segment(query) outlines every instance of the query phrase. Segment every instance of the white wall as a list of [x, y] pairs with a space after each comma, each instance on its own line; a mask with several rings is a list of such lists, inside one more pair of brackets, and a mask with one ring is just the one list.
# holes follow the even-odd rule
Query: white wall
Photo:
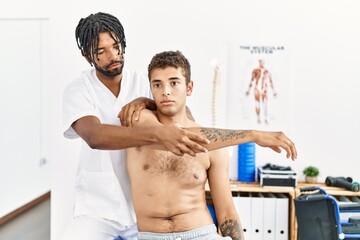
[[1, 150], [0, 163], [0, 190], [3, 194], [0, 200], [0, 218], [49, 191], [50, 187], [50, 167], [48, 163], [49, 146], [48, 142], [49, 136], [48, 125], [49, 114], [48, 92], [41, 91], [48, 87], [48, 82], [43, 82], [46, 77], [46, 64], [42, 64], [46, 60], [43, 43], [48, 41], [45, 34], [48, 20], [24, 20], [20, 19], [14, 20], [0, 19], [0, 28], [4, 32], [11, 32], [11, 34], [5, 34], [0, 37], [0, 42], [4, 49], [0, 63], [1, 68], [0, 75], [0, 108], [1, 112], [0, 125], [1, 136], [0, 141]]
[[[53, 172], [52, 237], [57, 240], [65, 226], [65, 222], [70, 217], [71, 208], [64, 209], [59, 207], [62, 203], [72, 201], [72, 195], [66, 187], [70, 186], [73, 179], [74, 169], [78, 153], [78, 144], [64, 139], [61, 133], [61, 94], [66, 84], [78, 75], [80, 71], [88, 66], [81, 56], [75, 44], [74, 30], [80, 18], [94, 12], [102, 11], [111, 13], [118, 17], [125, 27], [128, 45], [126, 52], [126, 65], [141, 69], [145, 69], [151, 57], [159, 51], [179, 49], [188, 57], [192, 65], [193, 77], [195, 84], [195, 91], [188, 103], [197, 121], [206, 126], [211, 124], [211, 87], [212, 72], [209, 63], [212, 58], [226, 59], [225, 47], [228, 42], [238, 42], [250, 44], [260, 44], [264, 42], [285, 43], [291, 47], [291, 90], [292, 96], [289, 100], [291, 105], [290, 120], [282, 129], [296, 142], [298, 150], [298, 160], [294, 162], [285, 159], [284, 154], [278, 155], [267, 149], [257, 148], [257, 164], [269, 162], [292, 166], [301, 176], [301, 169], [310, 164], [319, 166], [323, 180], [327, 175], [340, 176], [352, 176], [355, 180], [360, 180], [357, 146], [360, 133], [360, 110], [356, 94], [360, 86], [358, 67], [360, 52], [359, 1], [355, 0], [340, 1], [334, 0], [276, 1], [200, 0], [168, 1], [163, 0], [105, 1], [83, 1], [58, 1], [47, 11], [40, 1], [33, 3], [40, 8], [38, 15], [50, 16], [52, 55], [52, 86], [54, 116], [52, 138], [53, 147], [52, 158]], [[236, 105], [225, 105], [222, 98], [222, 103], [220, 127], [226, 127], [225, 113]], [[29, 13], [24, 11], [21, 16]], [[222, 89], [223, 98], [225, 94]]]
[[22, 4], [23, 8], [19, 8], [21, 2], [13, 0], [12, 4], [3, 5], [0, 10], [0, 26], [1, 30], [0, 41], [3, 50], [0, 61], [0, 147], [1, 151], [0, 162], [0, 189], [1, 193], [0, 204], [0, 217], [3, 217], [18, 208], [37, 198], [50, 190], [50, 144], [51, 102], [51, 94], [48, 90], [51, 85], [48, 74], [49, 64], [48, 60], [49, 39], [47, 34], [49, 21], [44, 13], [46, 9], [46, 3], [31, 11], [25, 11], [32, 7], [27, 3]]
[[327, 2], [315, 1], [313, 7], [309, 4], [307, 8], [298, 4], [298, 11], [294, 11], [293, 22], [294, 31], [293, 58], [294, 106], [293, 127], [299, 150], [302, 165], [313, 163], [319, 166], [323, 178], [328, 175], [339, 176], [351, 176], [358, 181], [360, 180], [359, 165], [357, 150], [359, 143], [358, 136], [360, 132], [360, 112], [357, 89], [360, 85], [359, 78], [356, 73], [359, 62], [360, 47], [359, 43], [360, 37], [360, 29], [356, 27], [360, 16], [356, 13], [360, 8], [360, 1], [333, 1]]

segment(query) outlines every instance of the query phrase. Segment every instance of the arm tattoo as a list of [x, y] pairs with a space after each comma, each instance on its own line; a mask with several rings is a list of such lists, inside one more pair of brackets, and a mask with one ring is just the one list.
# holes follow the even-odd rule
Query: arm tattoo
[[234, 240], [243, 240], [243, 237], [241, 233], [242, 229], [240, 226], [240, 225], [236, 219], [234, 220], [231, 219], [229, 220], [224, 219], [226, 220], [220, 225], [220, 229], [223, 236], [228, 236], [232, 238]]
[[201, 128], [200, 131], [201, 132], [205, 135], [207, 139], [216, 141], [221, 140], [219, 141], [224, 141], [233, 139], [244, 138], [247, 134], [248, 131], [246, 130], [230, 130], [211, 128]]

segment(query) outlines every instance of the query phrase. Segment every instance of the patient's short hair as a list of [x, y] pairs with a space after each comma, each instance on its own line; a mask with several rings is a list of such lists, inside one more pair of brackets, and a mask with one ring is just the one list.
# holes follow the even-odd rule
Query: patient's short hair
[[155, 69], [164, 69], [167, 67], [182, 68], [182, 72], [185, 78], [186, 82], [186, 84], [188, 84], [191, 78], [191, 67], [189, 62], [187, 58], [179, 51], [165, 51], [155, 55], [148, 66], [148, 77], [150, 81], [150, 76], [151, 72]]

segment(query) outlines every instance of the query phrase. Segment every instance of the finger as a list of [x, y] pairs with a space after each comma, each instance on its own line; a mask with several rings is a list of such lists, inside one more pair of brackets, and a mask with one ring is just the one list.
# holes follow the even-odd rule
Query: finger
[[[193, 152], [196, 153], [201, 153], [208, 152], [207, 148], [206, 148], [199, 143], [208, 144], [207, 139], [203, 139], [206, 141], [204, 142], [203, 142], [198, 138], [201, 137], [195, 134], [191, 133], [189, 137], [188, 135], [188, 138], [184, 138], [183, 140], [183, 144], [189, 149]], [[191, 155], [190, 153], [189, 155]]]
[[118, 114], [118, 118], [120, 118], [121, 123], [123, 123], [124, 117], [123, 113], [124, 115], [123, 108]]
[[184, 154], [181, 150], [177, 149], [170, 150], [172, 153], [178, 156], [183, 156]]
[[127, 125], [128, 127], [132, 127], [132, 120], [134, 116], [134, 111], [131, 111], [130, 113], [130, 110], [127, 116], [127, 120], [126, 118]]
[[297, 153], [295, 145], [291, 140], [287, 138], [286, 144], [288, 145], [290, 149], [291, 155], [292, 160], [295, 160], [297, 157]]
[[141, 111], [143, 109], [141, 106], [141, 108], [135, 111], [133, 115], [133, 120], [138, 121], [139, 120]]
[[280, 132], [280, 140], [282, 143], [281, 142], [281, 147], [287, 152], [286, 157], [289, 158], [291, 157], [293, 159], [294, 156], [293, 155], [292, 147], [293, 145], [292, 141], [287, 137], [284, 133]]
[[206, 148], [203, 146], [195, 142], [191, 142], [191, 146], [190, 144], [188, 145], [191, 149], [193, 152], [200, 153], [204, 153], [208, 152], [207, 148]]
[[133, 113], [133, 109], [131, 107], [127, 107], [124, 114], [124, 120], [125, 126], [130, 127], [131, 127], [131, 118]]
[[[203, 139], [197, 138], [200, 136], [195, 135], [195, 137], [194, 138], [190, 137], [189, 140], [184, 142], [188, 148], [189, 147], [193, 152], [199, 153], [204, 152], [208, 152], [207, 148], [201, 145], [200, 143], [204, 144], [208, 144], [208, 140], [206, 139], [201, 138]], [[206, 141], [203, 141], [204, 140]]]
[[271, 149], [278, 153], [281, 153], [281, 149], [278, 147], [271, 147]]
[[297, 151], [295, 145], [296, 144], [292, 144], [291, 148], [292, 154], [292, 160], [296, 160], [297, 158]]
[[[201, 153], [208, 152], [208, 151], [205, 147], [198, 143], [187, 137], [183, 137], [181, 141], [182, 143], [182, 149], [181, 149], [183, 152], [195, 157], [196, 153]], [[193, 135], [196, 136], [198, 135]]]
[[[181, 130], [181, 134], [183, 135], [185, 134], [182, 139], [182, 143], [192, 150], [193, 152], [198, 153], [203, 152], [207, 152], [208, 150], [203, 146], [200, 144], [209, 144], [210, 142], [209, 140], [201, 136], [186, 130], [182, 129]], [[180, 127], [176, 125], [175, 125], [174, 126], [178, 128]]]
[[291, 150], [287, 142], [286, 144], [285, 142], [284, 146], [281, 147], [286, 151], [286, 154], [287, 152], [286, 156], [288, 159], [291, 155]]
[[123, 107], [120, 113], [120, 119], [123, 126], [127, 127], [127, 121], [126, 117], [128, 113], [128, 107], [127, 105]]
[[196, 153], [191, 149], [185, 145], [181, 148], [181, 149], [180, 151], [185, 154], [187, 154], [193, 157], [196, 157]]
[[211, 142], [206, 138], [194, 133], [189, 132], [188, 137], [191, 140], [197, 143], [208, 144]]

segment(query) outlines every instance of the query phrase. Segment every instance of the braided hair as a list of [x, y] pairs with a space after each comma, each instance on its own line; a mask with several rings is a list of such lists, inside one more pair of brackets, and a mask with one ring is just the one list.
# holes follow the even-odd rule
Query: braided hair
[[99, 34], [105, 32], [109, 32], [111, 36], [115, 42], [120, 42], [123, 49], [123, 53], [125, 52], [126, 42], [123, 26], [117, 18], [107, 13], [99, 12], [95, 14], [92, 14], [85, 18], [81, 18], [76, 28], [75, 32], [75, 36], [78, 48], [81, 50], [83, 56], [86, 56], [90, 62], [90, 64], [94, 63], [94, 57], [93, 57], [98, 46]]

